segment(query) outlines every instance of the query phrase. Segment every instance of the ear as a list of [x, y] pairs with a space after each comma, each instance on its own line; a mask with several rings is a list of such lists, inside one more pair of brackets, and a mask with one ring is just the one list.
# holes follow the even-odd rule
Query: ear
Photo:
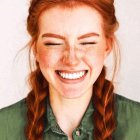
[[113, 46], [113, 39], [111, 38], [107, 38], [106, 43], [105, 58], [109, 55], [112, 50]]

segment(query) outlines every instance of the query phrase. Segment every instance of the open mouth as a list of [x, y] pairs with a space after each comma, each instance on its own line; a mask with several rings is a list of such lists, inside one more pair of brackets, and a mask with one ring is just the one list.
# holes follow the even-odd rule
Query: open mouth
[[71, 80], [75, 80], [85, 77], [86, 73], [87, 75], [88, 70], [83, 70], [76, 72], [68, 72], [56, 70], [56, 72], [61, 78]]

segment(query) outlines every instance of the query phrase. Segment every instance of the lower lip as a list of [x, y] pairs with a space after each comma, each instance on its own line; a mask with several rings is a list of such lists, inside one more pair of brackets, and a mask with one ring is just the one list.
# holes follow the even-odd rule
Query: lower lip
[[75, 84], [83, 81], [85, 78], [88, 72], [89, 71], [87, 71], [84, 76], [80, 77], [82, 78], [74, 79], [65, 79], [63, 78], [56, 72], [57, 77], [64, 83], [69, 84]]

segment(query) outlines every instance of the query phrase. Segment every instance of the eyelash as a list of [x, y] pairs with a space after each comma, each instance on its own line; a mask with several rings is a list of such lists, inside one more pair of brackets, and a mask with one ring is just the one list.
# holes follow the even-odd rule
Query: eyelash
[[46, 46], [59, 45], [63, 45], [60, 43], [45, 43]]
[[84, 42], [79, 44], [83, 45], [93, 45], [98, 43], [95, 42]]

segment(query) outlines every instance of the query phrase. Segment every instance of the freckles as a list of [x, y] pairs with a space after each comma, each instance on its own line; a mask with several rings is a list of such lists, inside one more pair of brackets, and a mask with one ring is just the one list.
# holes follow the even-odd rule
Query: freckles
[[50, 68], [52, 63], [51, 61], [53, 60], [49, 57], [49, 54], [45, 53], [40, 53], [39, 56], [39, 63], [41, 67]]
[[103, 56], [103, 51], [100, 50], [96, 51], [98, 50], [93, 50], [89, 49], [91, 50], [87, 51], [84, 58], [87, 63], [92, 66], [94, 65], [94, 67], [99, 65], [103, 63], [104, 61], [104, 56], [103, 58], [104, 54]]
[[39, 58], [39, 65], [44, 68], [48, 68], [51, 67], [49, 61], [50, 63], [49, 59], [47, 59], [46, 55], [40, 55]]
[[54, 55], [56, 54], [51, 51], [41, 51], [39, 54], [39, 62], [40, 66], [44, 67], [45, 68], [53, 68], [57, 63], [58, 59], [57, 55]]

